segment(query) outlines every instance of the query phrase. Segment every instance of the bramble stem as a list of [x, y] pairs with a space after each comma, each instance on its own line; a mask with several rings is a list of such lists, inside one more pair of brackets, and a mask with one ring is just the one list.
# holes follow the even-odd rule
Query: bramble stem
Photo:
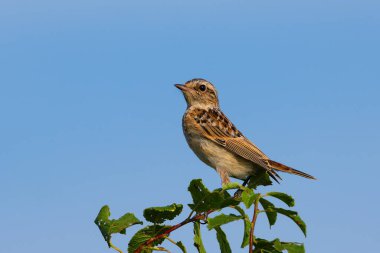
[[136, 253], [141, 253], [144, 247], [150, 245], [155, 241], [162, 238], [166, 237], [173, 231], [189, 223], [205, 219], [209, 214], [215, 211], [216, 210], [210, 210], [204, 213], [200, 213], [195, 215], [191, 218], [188, 218], [183, 221], [180, 223], [171, 227], [159, 234], [154, 237], [153, 237], [142, 244], [133, 252]]
[[249, 240], [249, 253], [252, 253], [253, 251], [254, 235], [254, 231], [257, 218], [259, 211], [259, 201], [261, 197], [260, 193], [259, 195], [256, 199], [254, 205], [254, 211], [251, 223], [251, 226]]

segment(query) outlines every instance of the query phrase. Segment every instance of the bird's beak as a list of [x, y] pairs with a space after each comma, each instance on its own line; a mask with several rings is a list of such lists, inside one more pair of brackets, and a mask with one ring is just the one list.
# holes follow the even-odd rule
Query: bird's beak
[[183, 92], [187, 91], [188, 90], [190, 89], [184, 85], [179, 84], [175, 84], [175, 87], [179, 89]]

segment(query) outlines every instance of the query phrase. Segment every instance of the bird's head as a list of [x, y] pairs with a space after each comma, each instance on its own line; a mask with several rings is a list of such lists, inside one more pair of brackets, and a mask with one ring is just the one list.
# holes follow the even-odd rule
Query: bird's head
[[183, 84], [185, 85], [179, 84], [174, 85], [183, 92], [186, 101], [188, 106], [189, 107], [193, 106], [200, 108], [219, 108], [219, 103], [216, 89], [211, 83], [206, 80], [202, 79], [193, 79]]

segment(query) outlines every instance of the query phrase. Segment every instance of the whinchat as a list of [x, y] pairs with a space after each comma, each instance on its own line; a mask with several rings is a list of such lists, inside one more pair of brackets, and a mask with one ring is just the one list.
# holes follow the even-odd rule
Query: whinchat
[[188, 144], [199, 159], [217, 171], [221, 178], [223, 184], [229, 183], [231, 177], [244, 180], [262, 170], [265, 170], [271, 178], [278, 182], [281, 178], [276, 171], [280, 171], [305, 177], [311, 179], [315, 179], [314, 177], [303, 172], [292, 168], [270, 159], [254, 144], [245, 137], [224, 114], [220, 109], [217, 91], [211, 83], [203, 79], [193, 79], [183, 84], [175, 84], [176, 87], [181, 90], [187, 103], [187, 108], [182, 121], [183, 131]]

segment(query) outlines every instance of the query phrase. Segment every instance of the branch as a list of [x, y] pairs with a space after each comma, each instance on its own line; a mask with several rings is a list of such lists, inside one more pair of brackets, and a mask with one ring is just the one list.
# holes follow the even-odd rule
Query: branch
[[197, 221], [203, 220], [210, 214], [216, 210], [209, 210], [208, 212], [202, 213], [197, 214], [191, 218], [188, 218], [181, 222], [173, 226], [152, 238], [142, 244], [136, 249], [134, 253], [141, 253], [144, 247], [145, 247], [151, 244], [155, 241], [163, 238], [170, 234], [172, 231], [176, 230], [181, 227], [189, 223], [191, 223]]
[[256, 199], [254, 205], [254, 211], [251, 223], [251, 226], [249, 240], [249, 253], [252, 253], [253, 251], [254, 233], [255, 226], [257, 218], [259, 211], [258, 204], [259, 206], [259, 201], [261, 196], [259, 195]]

